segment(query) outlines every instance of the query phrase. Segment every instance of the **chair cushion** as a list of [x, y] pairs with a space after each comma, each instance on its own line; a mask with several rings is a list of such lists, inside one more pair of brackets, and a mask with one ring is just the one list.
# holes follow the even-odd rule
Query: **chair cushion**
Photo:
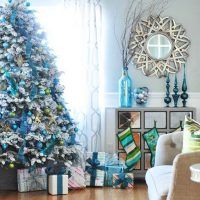
[[157, 166], [149, 169], [147, 172], [145, 177], [148, 188], [149, 200], [162, 200], [167, 198], [167, 196], [169, 189], [170, 182], [172, 174], [172, 165], [165, 165], [161, 166]]
[[191, 152], [195, 151], [200, 150], [200, 124], [187, 116], [186, 115], [184, 124], [183, 139], [183, 147], [182, 152], [184, 153]]

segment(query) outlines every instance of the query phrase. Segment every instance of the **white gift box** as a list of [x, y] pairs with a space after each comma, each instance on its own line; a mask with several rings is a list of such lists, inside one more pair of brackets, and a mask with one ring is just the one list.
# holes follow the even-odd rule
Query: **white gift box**
[[68, 194], [68, 175], [49, 175], [48, 178], [48, 193], [52, 195], [56, 195], [63, 194], [61, 195]]

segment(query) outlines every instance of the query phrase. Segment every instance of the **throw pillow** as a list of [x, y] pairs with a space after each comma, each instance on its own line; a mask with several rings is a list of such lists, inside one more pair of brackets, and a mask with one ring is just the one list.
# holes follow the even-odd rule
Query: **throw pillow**
[[158, 128], [154, 128], [152, 129], [147, 132], [143, 134], [143, 137], [147, 144], [149, 148], [151, 155], [150, 163], [151, 167], [153, 167], [155, 163], [155, 157], [156, 147], [159, 136], [157, 129]]
[[184, 123], [183, 140], [183, 147], [182, 151], [183, 153], [196, 151], [199, 150], [200, 150], [200, 124], [194, 120], [187, 116], [186, 115]]
[[139, 147], [137, 147], [132, 134], [131, 129], [130, 127], [121, 132], [117, 135], [119, 140], [127, 155], [125, 163], [129, 171], [131, 171], [139, 160], [141, 159], [141, 151]]

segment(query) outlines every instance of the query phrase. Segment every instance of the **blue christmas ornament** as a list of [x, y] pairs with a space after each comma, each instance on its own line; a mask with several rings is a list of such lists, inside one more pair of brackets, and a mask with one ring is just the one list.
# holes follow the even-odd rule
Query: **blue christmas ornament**
[[42, 130], [41, 134], [42, 132], [42, 135], [47, 135], [47, 131], [46, 130]]
[[30, 117], [32, 116], [32, 112], [30, 111], [26, 114]]
[[62, 128], [62, 132], [66, 132], [67, 130], [66, 126], [63, 126]]
[[16, 131], [18, 127], [17, 124], [12, 124], [12, 128], [15, 132]]
[[10, 45], [6, 42], [4, 42], [3, 45], [4, 48], [8, 48], [9, 46]]
[[20, 87], [21, 86], [24, 86], [26, 84], [25, 81], [24, 82], [23, 80], [19, 82]]
[[13, 55], [12, 54], [8, 54], [7, 57], [7, 59], [10, 63], [13, 59]]
[[16, 10], [12, 10], [12, 13], [10, 17], [10, 23], [13, 25], [15, 25], [17, 13], [16, 14]]
[[42, 97], [43, 96], [45, 95], [45, 91], [41, 89], [40, 91], [39, 89], [39, 93]]
[[10, 42], [15, 43], [18, 41], [16, 39], [11, 39], [13, 40]]
[[78, 132], [79, 129], [76, 127], [74, 129], [75, 132]]
[[42, 142], [37, 142], [37, 149], [42, 149], [43, 145]]
[[3, 23], [5, 23], [6, 20], [5, 17], [1, 16], [0, 18], [0, 22]]
[[28, 8], [30, 6], [30, 2], [26, 2], [26, 4], [25, 4]]
[[54, 85], [56, 85], [60, 82], [59, 81], [56, 77], [53, 81]]
[[56, 135], [53, 134], [52, 137], [53, 140], [56, 140]]
[[9, 144], [3, 143], [2, 145], [2, 149], [5, 150], [7, 149], [8, 145]]
[[44, 68], [48, 69], [49, 67], [49, 63], [47, 62], [46, 61], [43, 65]]
[[12, 0], [8, 0], [8, 3], [12, 3]]

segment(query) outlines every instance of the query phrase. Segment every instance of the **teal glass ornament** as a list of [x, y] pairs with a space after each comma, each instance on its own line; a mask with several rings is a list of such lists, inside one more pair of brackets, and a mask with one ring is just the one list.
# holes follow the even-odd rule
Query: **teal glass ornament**
[[74, 129], [75, 132], [78, 132], [78, 128], [76, 126]]
[[119, 106], [122, 107], [132, 107], [132, 81], [128, 74], [128, 68], [126, 67], [124, 67], [122, 72], [122, 76], [119, 81]]
[[3, 43], [3, 48], [8, 48], [9, 46], [10, 45], [6, 42]]
[[32, 112], [30, 111], [26, 114], [30, 117], [32, 116]]

